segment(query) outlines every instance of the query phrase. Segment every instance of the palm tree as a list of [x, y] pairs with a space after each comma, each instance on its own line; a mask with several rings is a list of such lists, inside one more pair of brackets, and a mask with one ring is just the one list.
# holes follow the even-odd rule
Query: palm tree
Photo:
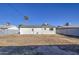
[[30, 19], [29, 18], [28, 16], [24, 16], [25, 23], [26, 25], [26, 21]]

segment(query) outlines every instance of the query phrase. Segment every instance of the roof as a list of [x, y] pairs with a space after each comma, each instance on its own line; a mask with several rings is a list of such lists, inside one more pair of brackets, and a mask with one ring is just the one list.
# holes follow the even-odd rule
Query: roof
[[61, 27], [56, 27], [59, 28], [79, 28], [79, 26], [59, 26]]
[[23, 25], [19, 27], [22, 28], [51, 28], [56, 26], [48, 25], [25, 25], [27, 26]]
[[7, 29], [13, 27], [17, 27], [13, 25], [0, 25], [0, 28], [3, 29]]

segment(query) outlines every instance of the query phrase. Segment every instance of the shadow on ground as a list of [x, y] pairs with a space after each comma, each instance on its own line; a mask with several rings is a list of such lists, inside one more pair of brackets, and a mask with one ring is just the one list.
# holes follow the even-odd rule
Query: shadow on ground
[[49, 45], [46, 45], [42, 46], [6, 46], [8, 47], [4, 46], [0, 46], [0, 55], [78, 55], [79, 53], [79, 45], [61, 45], [63, 46], [59, 45], [55, 46]]

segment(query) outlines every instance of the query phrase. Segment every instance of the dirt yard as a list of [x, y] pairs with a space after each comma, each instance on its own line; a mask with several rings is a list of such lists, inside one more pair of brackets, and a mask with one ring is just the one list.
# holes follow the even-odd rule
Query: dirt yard
[[70, 45], [74, 44], [78, 45], [79, 43], [79, 38], [71, 38], [66, 36], [58, 35], [0, 35], [0, 46], [22, 46], [35, 45]]

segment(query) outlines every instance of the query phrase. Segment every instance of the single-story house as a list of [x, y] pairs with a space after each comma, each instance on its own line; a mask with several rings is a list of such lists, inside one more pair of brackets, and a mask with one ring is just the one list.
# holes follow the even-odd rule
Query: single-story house
[[20, 29], [20, 34], [56, 34], [56, 30], [55, 26], [52, 26], [47, 24], [44, 24], [40, 25], [29, 25], [23, 26], [25, 25], [21, 26], [20, 25], [19, 31]]
[[17, 26], [13, 25], [9, 25], [5, 24], [4, 25], [0, 25], [0, 33], [1, 35], [8, 34], [18, 34], [19, 30]]

